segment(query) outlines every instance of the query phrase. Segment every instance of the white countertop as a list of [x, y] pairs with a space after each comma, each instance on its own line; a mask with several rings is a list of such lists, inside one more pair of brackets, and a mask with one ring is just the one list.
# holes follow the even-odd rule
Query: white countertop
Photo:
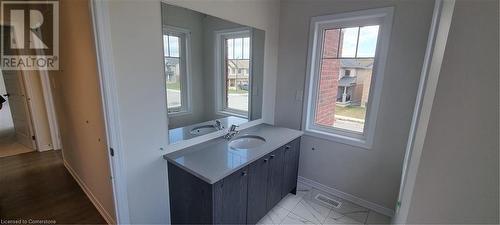
[[257, 135], [267, 139], [264, 144], [252, 149], [242, 149], [236, 150], [229, 147], [229, 141], [221, 137], [171, 153], [164, 155], [165, 159], [207, 182], [213, 184], [234, 172], [295, 139], [301, 136], [304, 132], [296, 130], [274, 126], [267, 124], [261, 124], [240, 131], [234, 138], [245, 135]]

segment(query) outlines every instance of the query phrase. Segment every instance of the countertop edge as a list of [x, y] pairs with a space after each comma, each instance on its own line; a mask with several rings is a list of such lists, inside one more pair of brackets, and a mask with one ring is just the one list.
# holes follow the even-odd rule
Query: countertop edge
[[277, 148], [270, 149], [248, 161], [248, 162], [242, 164], [230, 170], [229, 170], [219, 177], [213, 178], [212, 179], [205, 176], [183, 165], [178, 163], [174, 160], [168, 157], [167, 158], [167, 154], [163, 155], [163, 158], [169, 162], [183, 169], [193, 175], [206, 182], [210, 184], [214, 184], [222, 179], [227, 176], [250, 164], [259, 159], [267, 154], [288, 143], [302, 136], [304, 133], [303, 131], [286, 128], [289, 129], [289, 130], [294, 133], [290, 134], [290, 137], [286, 139], [288, 141], [284, 141], [278, 142], [279, 144]]

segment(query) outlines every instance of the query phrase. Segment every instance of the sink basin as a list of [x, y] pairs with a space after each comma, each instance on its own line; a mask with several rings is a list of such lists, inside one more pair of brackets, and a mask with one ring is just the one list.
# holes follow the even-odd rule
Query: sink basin
[[192, 129], [191, 128], [190, 134], [195, 135], [202, 135], [210, 133], [217, 131], [217, 128], [213, 125], [202, 125], [204, 126], [199, 126]]
[[259, 136], [253, 135], [248, 135], [244, 136], [238, 137], [234, 139], [229, 143], [229, 147], [233, 149], [250, 149], [258, 147], [262, 145], [266, 142], [265, 138]]

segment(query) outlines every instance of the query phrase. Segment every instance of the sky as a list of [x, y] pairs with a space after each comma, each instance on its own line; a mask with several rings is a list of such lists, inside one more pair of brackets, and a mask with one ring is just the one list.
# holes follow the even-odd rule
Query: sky
[[[376, 45], [378, 36], [379, 26], [377, 25], [375, 26], [367, 26], [359, 28], [359, 39], [358, 52], [357, 57], [374, 57], [375, 55]], [[356, 43], [358, 39], [358, 27], [353, 27], [351, 28], [346, 28], [342, 29], [343, 34], [344, 32], [344, 37], [342, 45], [342, 57], [356, 57]]]

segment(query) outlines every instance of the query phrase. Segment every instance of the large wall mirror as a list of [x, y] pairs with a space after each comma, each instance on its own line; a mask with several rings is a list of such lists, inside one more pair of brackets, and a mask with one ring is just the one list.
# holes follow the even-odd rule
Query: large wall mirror
[[165, 89], [167, 97], [169, 136], [169, 143], [171, 144], [221, 130], [233, 124], [237, 125], [262, 118], [262, 100], [265, 31], [236, 23], [170, 4], [162, 3], [163, 44], [165, 68]]

